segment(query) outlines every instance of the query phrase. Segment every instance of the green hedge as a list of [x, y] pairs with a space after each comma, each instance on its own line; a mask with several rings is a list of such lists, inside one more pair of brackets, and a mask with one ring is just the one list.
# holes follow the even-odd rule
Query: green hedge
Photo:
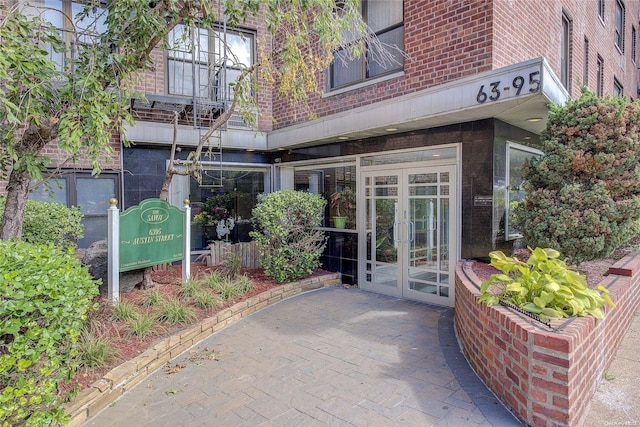
[[600, 98], [585, 90], [580, 98], [568, 101], [565, 106], [552, 106], [546, 129], [541, 135], [544, 155], [529, 162], [523, 170], [526, 198], [515, 209], [516, 220], [529, 246], [548, 247], [556, 249], [573, 262], [578, 262], [605, 257], [637, 235], [640, 214], [640, 103], [630, 103], [623, 97]]
[[326, 242], [324, 232], [315, 228], [321, 225], [326, 200], [318, 195], [292, 190], [285, 190], [258, 196], [258, 203], [252, 212], [256, 231], [251, 232], [250, 236], [256, 241], [260, 255], [260, 262], [266, 274], [278, 282], [293, 281], [312, 273], [315, 268], [320, 266], [319, 259], [323, 252]]
[[[29, 200], [25, 208], [23, 228], [23, 239], [28, 242], [35, 244], [41, 244], [54, 243], [65, 248], [71, 246], [75, 247], [78, 240], [84, 236], [84, 228], [81, 222], [83, 217], [78, 207], [69, 208], [59, 203], [36, 201]], [[0, 196], [0, 216], [3, 214], [5, 205], [5, 198]]]
[[0, 340], [0, 425], [48, 426], [56, 422], [64, 421], [63, 399], [57, 395], [57, 385], [60, 380], [72, 378], [77, 368], [74, 358], [77, 354], [77, 341], [89, 312], [93, 306], [92, 298], [98, 294], [98, 286], [71, 250], [65, 251], [52, 245], [34, 245], [21, 241], [0, 241]]

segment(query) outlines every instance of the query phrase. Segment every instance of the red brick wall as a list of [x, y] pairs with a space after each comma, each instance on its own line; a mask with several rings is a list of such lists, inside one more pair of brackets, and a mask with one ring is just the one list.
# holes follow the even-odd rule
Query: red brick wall
[[[134, 79], [134, 86], [135, 90], [143, 94], [166, 95], [168, 85], [165, 80], [166, 76], [166, 58], [165, 51], [161, 49], [156, 49], [152, 53], [153, 66], [151, 70], [139, 73]], [[258, 118], [258, 129], [265, 132], [272, 130], [271, 101], [272, 94], [271, 90], [265, 82], [261, 72], [258, 70], [258, 79], [257, 102], [261, 112]], [[262, 21], [255, 19], [249, 19], [247, 23], [243, 25], [243, 28], [256, 32], [256, 55], [261, 49], [268, 54], [271, 50], [272, 42], [272, 38], [265, 25]], [[160, 119], [161, 117], [142, 116], [142, 120]], [[221, 10], [218, 16], [222, 16]]]
[[[399, 77], [337, 95], [323, 98], [317, 95], [310, 95], [309, 103], [313, 111], [320, 117], [348, 109], [399, 96], [491, 69], [492, 21], [492, 3], [485, 0], [445, 1], [421, 0], [404, 0], [405, 48], [408, 57], [405, 61], [404, 76]], [[284, 127], [307, 119], [307, 114], [294, 108], [286, 98], [274, 97], [273, 112], [277, 121], [277, 127]], [[325, 75], [318, 79], [323, 90]]]
[[[556, 75], [560, 77], [560, 46], [563, 10], [571, 18], [570, 87], [572, 96], [578, 96], [584, 79], [585, 36], [589, 39], [588, 88], [596, 92], [596, 59], [598, 54], [603, 58], [605, 67], [603, 87], [605, 94], [612, 94], [614, 76], [622, 83], [625, 95], [637, 99], [638, 75], [637, 65], [631, 61], [631, 25], [639, 32], [640, 2], [626, 1], [625, 52], [622, 56], [614, 45], [614, 29], [615, 1], [607, 1], [604, 24], [598, 16], [596, 0], [491, 0], [434, 1], [430, 0], [404, 0], [405, 50], [409, 58], [405, 62], [404, 76], [329, 96], [311, 96], [309, 101], [312, 111], [320, 117], [435, 86], [470, 75], [544, 56]], [[307, 114], [293, 106], [285, 98], [275, 98], [273, 109], [279, 128], [306, 120]], [[319, 78], [320, 87], [324, 90], [325, 75]], [[624, 70], [620, 66], [623, 55], [626, 63]]]
[[[48, 165], [49, 169], [59, 167], [67, 170], [71, 169], [88, 170], [92, 169], [88, 159], [82, 151], [75, 162], [70, 158], [69, 154], [58, 147], [56, 143], [50, 143], [45, 146], [41, 153], [43, 156], [47, 156], [50, 160]], [[113, 134], [110, 140], [110, 145], [113, 151], [110, 155], [101, 157], [100, 165], [103, 171], [114, 170], [120, 170], [121, 156], [120, 136], [117, 134]], [[6, 193], [7, 180], [0, 179], [0, 194]]]
[[512, 310], [501, 306], [488, 307], [478, 303], [480, 281], [471, 268], [471, 262], [460, 262], [456, 269], [455, 327], [462, 350], [476, 373], [509, 409], [522, 421], [529, 425], [543, 426], [580, 425], [584, 422], [590, 400], [600, 379], [615, 355], [617, 348], [640, 305], [640, 254], [636, 253], [628, 256], [615, 265], [627, 277], [610, 274], [603, 282], [617, 306], [614, 310], [607, 307], [604, 320], [596, 321], [593, 317], [572, 318], [567, 321], [552, 321], [551, 329]]
[[[493, 69], [541, 56], [545, 57], [556, 75], [560, 77], [560, 46], [563, 10], [571, 20], [570, 85], [572, 97], [579, 96], [580, 86], [584, 83], [585, 53], [585, 37], [589, 40], [588, 67], [588, 86], [591, 91], [596, 92], [596, 59], [598, 54], [603, 58], [605, 69], [603, 86], [605, 94], [613, 94], [614, 76], [623, 84], [625, 95], [637, 99], [638, 75], [637, 64], [640, 58], [636, 57], [636, 65], [632, 60], [631, 25], [640, 33], [638, 18], [640, 11], [640, 2], [623, 1], [626, 10], [625, 37], [625, 51], [622, 55], [614, 45], [615, 1], [605, 1], [605, 22], [598, 18], [597, 1], [573, 0], [552, 1], [544, 0], [494, 0], [494, 23]], [[626, 62], [624, 69], [620, 67], [622, 56]]]
[[[42, 154], [49, 157], [51, 159], [49, 167], [54, 167], [61, 166], [67, 169], [73, 168], [86, 169], [91, 169], [90, 163], [86, 156], [81, 153], [77, 161], [73, 162], [69, 156], [69, 154], [62, 150], [54, 143], [50, 143], [45, 146]], [[109, 156], [102, 156], [100, 163], [102, 170], [120, 170], [121, 149], [120, 144], [120, 137], [117, 133], [112, 135], [110, 142], [110, 146], [113, 151]]]

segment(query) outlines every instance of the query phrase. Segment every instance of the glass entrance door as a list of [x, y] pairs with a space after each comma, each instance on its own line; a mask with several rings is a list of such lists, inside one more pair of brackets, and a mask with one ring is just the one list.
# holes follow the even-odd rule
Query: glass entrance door
[[364, 237], [366, 250], [363, 275], [363, 288], [391, 295], [444, 305], [453, 306], [453, 262], [450, 257], [456, 253], [455, 242], [455, 166], [440, 166], [436, 167], [397, 169], [393, 171], [369, 171], [363, 173], [363, 181], [366, 228]]

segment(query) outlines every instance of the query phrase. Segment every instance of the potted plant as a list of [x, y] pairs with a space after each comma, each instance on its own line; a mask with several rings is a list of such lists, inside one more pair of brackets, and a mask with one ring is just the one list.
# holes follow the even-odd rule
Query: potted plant
[[333, 224], [335, 228], [345, 228], [348, 221], [351, 228], [355, 225], [355, 202], [356, 204], [355, 192], [350, 187], [346, 187], [341, 191], [337, 191], [330, 196], [330, 205], [332, 209], [335, 209], [335, 214], [333, 218]]
[[215, 234], [219, 240], [228, 240], [230, 234], [234, 227], [236, 222], [236, 217], [230, 208], [235, 196], [232, 192], [222, 195], [215, 195], [206, 199], [201, 212], [194, 216], [193, 221], [196, 224], [202, 224], [206, 239], [211, 240], [215, 239]]

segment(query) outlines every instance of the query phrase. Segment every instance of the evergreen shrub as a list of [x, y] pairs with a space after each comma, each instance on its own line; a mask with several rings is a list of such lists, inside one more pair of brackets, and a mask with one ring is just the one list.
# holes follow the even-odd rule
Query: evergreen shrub
[[266, 274], [278, 282], [293, 281], [308, 275], [312, 273], [314, 269], [320, 266], [320, 259], [326, 244], [326, 237], [323, 231], [317, 229], [321, 224], [326, 200], [319, 195], [292, 190], [285, 190], [259, 196], [258, 203], [252, 212], [256, 231], [252, 231], [250, 235], [256, 242], [260, 255], [260, 262]]
[[523, 172], [526, 197], [516, 208], [515, 217], [529, 246], [555, 248], [573, 262], [604, 258], [638, 234], [640, 214], [640, 105], [619, 97], [600, 98], [584, 89], [581, 97], [567, 102], [564, 106], [552, 106], [547, 126], [541, 137], [544, 155], [527, 162]]
[[66, 252], [52, 245], [33, 245], [23, 241], [0, 241], [0, 425], [48, 426], [65, 420], [63, 400], [57, 393], [57, 386], [60, 380], [72, 378], [77, 369], [78, 341], [89, 312], [94, 306], [92, 300], [98, 293], [98, 285], [70, 249]]
[[[83, 217], [78, 207], [69, 208], [59, 203], [36, 201], [28, 200], [25, 209], [22, 238], [26, 241], [35, 244], [46, 244], [52, 242], [64, 248], [76, 246], [78, 240], [84, 236], [84, 228], [81, 222]], [[4, 211], [5, 201], [5, 197], [0, 197], [0, 216]]]

